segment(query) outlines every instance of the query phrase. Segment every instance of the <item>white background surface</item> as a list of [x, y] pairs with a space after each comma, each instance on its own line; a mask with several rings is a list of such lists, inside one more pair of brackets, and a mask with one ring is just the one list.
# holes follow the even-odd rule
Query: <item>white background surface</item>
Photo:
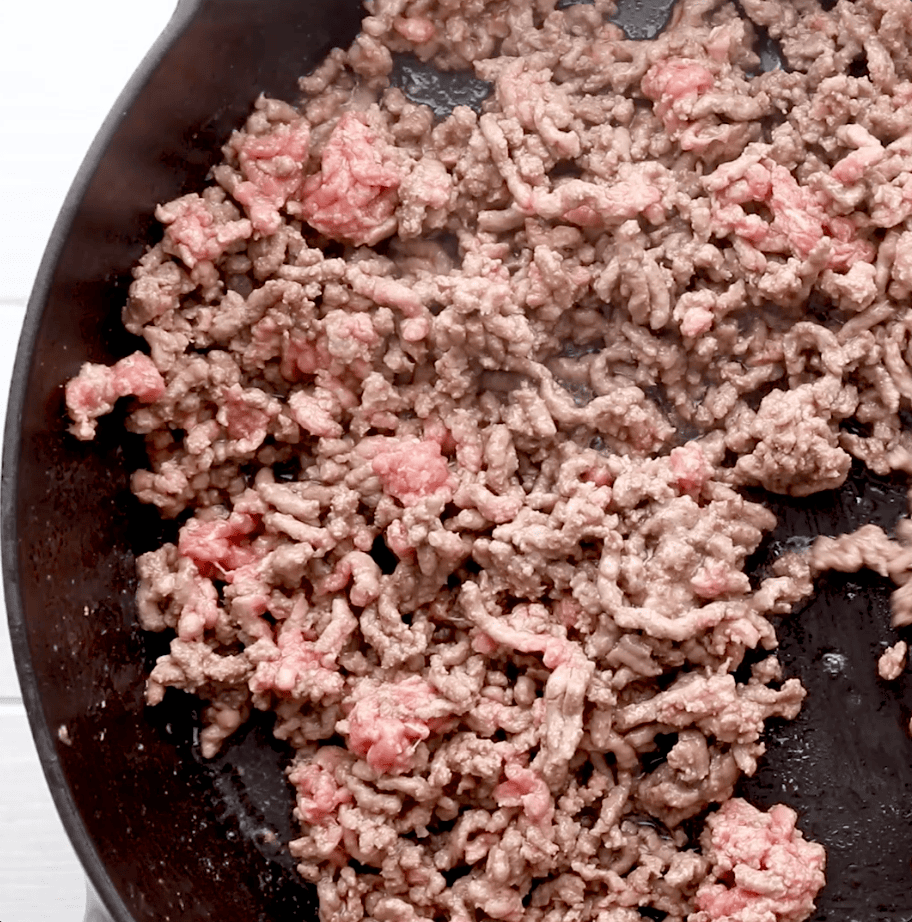
[[[57, 213], [87, 148], [119, 92], [170, 17], [177, 0], [78, 0], [49, 0], [21, 3], [1, 0], [0, 25], [5, 40], [0, 62], [0, 126], [0, 346], [0, 412], [3, 416], [18, 336], [32, 282]], [[85, 904], [84, 877], [50, 799], [24, 714], [13, 663], [4, 608], [0, 626], [0, 921], [5, 922], [80, 922]]]

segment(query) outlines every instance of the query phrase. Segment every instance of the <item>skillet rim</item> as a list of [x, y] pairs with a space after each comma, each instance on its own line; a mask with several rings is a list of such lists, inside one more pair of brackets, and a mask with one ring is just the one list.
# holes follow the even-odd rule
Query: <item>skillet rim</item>
[[16, 671], [31, 733], [54, 806], [87, 877], [86, 920], [107, 918], [100, 913], [106, 911], [113, 922], [134, 922], [134, 918], [116, 888], [83, 821], [58, 757], [54, 739], [43, 709], [27, 633], [18, 557], [19, 533], [19, 485], [24, 473], [21, 469], [23, 413], [29, 377], [35, 358], [35, 346], [56, 270], [76, 216], [90, 184], [120, 125], [172, 46], [193, 22], [206, 0], [178, 0], [174, 12], [121, 91], [92, 142], [67, 193], [48, 240], [30, 294], [18, 342], [7, 403], [0, 474], [0, 534], [4, 598]]

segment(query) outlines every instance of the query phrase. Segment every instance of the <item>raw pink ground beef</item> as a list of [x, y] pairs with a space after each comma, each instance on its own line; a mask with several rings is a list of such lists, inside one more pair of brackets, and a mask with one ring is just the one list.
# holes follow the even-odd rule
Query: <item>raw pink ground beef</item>
[[[209, 186], [158, 208], [163, 236], [136, 266], [123, 322], [149, 346], [110, 367], [87, 363], [65, 389], [74, 436], [89, 440], [120, 397], [131, 398], [127, 428], [146, 437], [148, 466], [132, 474], [135, 495], [181, 523], [172, 540], [138, 559], [140, 623], [173, 638], [147, 680], [150, 705], [175, 686], [205, 700], [201, 749], [210, 758], [256, 708], [276, 713], [275, 734], [296, 752], [289, 770], [301, 835], [289, 844], [304, 877], [316, 883], [325, 922], [481, 922], [640, 922], [642, 909], [675, 922], [801, 922], [823, 883], [823, 848], [804, 839], [788, 806], [760, 812], [733, 795], [764, 754], [764, 722], [797, 715], [806, 692], [776, 661], [774, 620], [811, 594], [818, 573], [871, 567], [894, 581], [893, 627], [912, 626], [912, 524], [817, 539], [805, 554], [785, 554], [752, 583], [744, 565], [777, 520], [745, 487], [798, 497], [841, 486], [854, 460], [881, 474], [912, 471], [912, 443], [899, 418], [912, 402], [912, 145], [912, 7], [907, 0], [793, 4], [772, 0], [679, 0], [668, 28], [652, 42], [629, 42], [611, 22], [612, 4], [374, 0], [358, 40], [302, 80], [299, 105], [263, 98], [225, 146]], [[440, 118], [389, 84], [395, 52], [472, 72], [492, 88], [479, 113], [462, 105]], [[754, 21], [765, 25], [789, 66], [760, 72]], [[907, 641], [897, 639], [875, 667], [890, 681], [905, 668]]]
[[320, 171], [306, 180], [298, 213], [315, 228], [330, 237], [356, 244], [374, 245], [394, 231], [396, 224], [394, 216], [398, 200], [397, 191], [403, 177], [396, 150], [376, 134], [354, 114], [348, 113], [340, 118], [323, 149]]
[[378, 773], [400, 773], [408, 771], [412, 766], [412, 756], [419, 741], [426, 739], [451, 711], [448, 702], [440, 697], [432, 686], [416, 675], [400, 681], [382, 684], [376, 688], [360, 689], [367, 693], [359, 696], [348, 714], [347, 721], [339, 727], [347, 737], [349, 749], [366, 760]]
[[451, 480], [446, 458], [441, 452], [439, 444], [432, 441], [404, 440], [400, 443], [390, 440], [393, 444], [386, 443], [378, 447], [371, 461], [371, 467], [380, 478], [384, 491], [399, 500], [405, 505], [413, 505], [423, 497], [445, 490], [450, 486]]
[[237, 154], [243, 180], [233, 188], [233, 197], [245, 207], [254, 229], [261, 234], [266, 235], [276, 232], [282, 224], [281, 208], [298, 193], [304, 179], [302, 167], [309, 149], [310, 129], [306, 121], [298, 120], [290, 124], [281, 123], [268, 133], [260, 136], [249, 135], [240, 143]]
[[73, 422], [73, 432], [80, 438], [94, 438], [97, 417], [110, 412], [118, 398], [132, 395], [144, 403], [151, 403], [160, 398], [165, 390], [165, 383], [159, 371], [147, 355], [138, 352], [121, 360], [111, 367], [88, 363], [83, 366], [78, 376], [66, 384], [66, 400], [68, 411]]
[[813, 911], [815, 896], [824, 882], [824, 848], [818, 844], [806, 842], [795, 826], [797, 817], [794, 811], [783, 805], [777, 805], [765, 814], [739, 798], [733, 798], [708, 818], [704, 853], [712, 862], [711, 876], [729, 881], [716, 883], [708, 879], [698, 889], [695, 902], [698, 910], [691, 918], [691, 922], [758, 922], [767, 918], [772, 922], [800, 922]]

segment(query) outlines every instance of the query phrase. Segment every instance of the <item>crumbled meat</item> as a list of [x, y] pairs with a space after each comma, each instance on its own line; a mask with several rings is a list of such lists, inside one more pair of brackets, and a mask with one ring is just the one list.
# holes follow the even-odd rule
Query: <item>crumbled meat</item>
[[851, 456], [838, 445], [838, 432], [833, 422], [852, 415], [857, 401], [853, 388], [842, 389], [836, 378], [829, 377], [786, 391], [776, 391], [764, 397], [756, 414], [743, 413], [750, 418], [729, 431], [727, 445], [742, 453], [734, 468], [745, 483], [758, 483], [772, 492], [801, 496], [841, 486], [850, 470]]
[[822, 846], [806, 841], [796, 826], [797, 817], [794, 811], [780, 803], [764, 813], [739, 798], [733, 798], [708, 818], [703, 852], [712, 863], [711, 875], [719, 882], [705, 881], [698, 889], [695, 901], [697, 911], [688, 917], [689, 922], [754, 922], [765, 918], [773, 922], [801, 922], [814, 910], [814, 898], [824, 882], [824, 851]]
[[[912, 518], [903, 518], [896, 524], [896, 539], [891, 539], [880, 527], [872, 524], [863, 526], [854, 532], [836, 537], [819, 536], [810, 549], [809, 563], [813, 572], [818, 573], [830, 570], [853, 573], [865, 567], [891, 579], [898, 587], [892, 594], [892, 624], [896, 629], [912, 625]], [[899, 654], [886, 654], [885, 668], [892, 670]], [[900, 454], [898, 461], [905, 464]]]
[[382, 684], [375, 688], [366, 682], [358, 687], [353, 704], [346, 720], [336, 726], [347, 737], [350, 750], [363, 758], [378, 773], [392, 772], [400, 773], [412, 768], [412, 756], [418, 742], [427, 738], [436, 725], [451, 712], [448, 703], [437, 694], [434, 688], [417, 675], [400, 681]]
[[395, 212], [403, 171], [395, 148], [381, 138], [355, 114], [347, 113], [341, 117], [322, 150], [320, 171], [305, 180], [299, 207], [294, 210], [312, 226], [328, 236], [353, 243], [373, 245], [394, 232], [396, 225]]
[[[263, 235], [275, 234], [282, 224], [280, 209], [298, 193], [304, 178], [304, 168], [309, 150], [310, 128], [306, 121], [296, 118], [291, 122], [281, 122], [261, 132], [257, 130], [260, 126], [252, 124], [248, 133], [239, 133], [235, 152], [243, 179], [232, 188], [233, 198], [244, 206], [254, 230]], [[260, 104], [265, 104], [268, 114], [268, 102], [262, 99]]]
[[[372, 1], [361, 36], [302, 80], [300, 106], [263, 97], [226, 144], [209, 186], [159, 207], [162, 236], [135, 268], [122, 320], [148, 347], [108, 367], [87, 362], [65, 388], [73, 435], [93, 439], [98, 418], [130, 396], [126, 427], [145, 438], [148, 463], [131, 478], [136, 496], [176, 522], [176, 538], [138, 559], [140, 624], [171, 639], [146, 684], [150, 705], [176, 686], [204, 699], [201, 751], [210, 758], [256, 709], [275, 712], [275, 734], [296, 750], [289, 772], [301, 835], [290, 845], [302, 875], [317, 884], [323, 919], [635, 922], [644, 914], [678, 922], [800, 922], [823, 882], [823, 849], [804, 841], [787, 806], [762, 813], [732, 796], [740, 777], [757, 769], [765, 721], [796, 716], [805, 691], [776, 661], [774, 620], [812, 593], [819, 573], [870, 567], [894, 582], [893, 627], [912, 625], [912, 523], [817, 539], [807, 553], [783, 555], [753, 583], [745, 567], [776, 522], [757, 489], [800, 497], [841, 486], [854, 460], [881, 474], [912, 473], [912, 441], [901, 424], [912, 403], [911, 8], [907, 0], [827, 4], [778, 0], [680, 0], [669, 27], [653, 41], [630, 41], [609, 21], [612, 3]], [[474, 74], [491, 89], [479, 107], [432, 112], [389, 83], [395, 54]], [[781, 44], [787, 67], [762, 73], [748, 16]], [[883, 653], [880, 675], [892, 680], [905, 668], [905, 640]], [[868, 74], [848, 75], [863, 48]]]
[[881, 678], [887, 681], [895, 681], [905, 670], [908, 650], [908, 645], [906, 641], [901, 640], [886, 649], [879, 659], [878, 664], [878, 672]]
[[193, 192], [158, 208], [155, 217], [166, 227], [163, 246], [165, 252], [179, 257], [191, 271], [201, 262], [211, 262], [221, 256], [233, 245], [244, 241], [252, 235], [251, 221], [240, 219], [236, 206], [227, 201], [219, 189], [210, 189], [202, 196]]
[[157, 367], [148, 356], [140, 352], [136, 352], [110, 367], [86, 362], [76, 377], [67, 382], [65, 392], [67, 408], [73, 423], [70, 431], [80, 439], [90, 439], [94, 437], [97, 425], [97, 418], [110, 412], [118, 398], [133, 395], [142, 403], [153, 403], [162, 397], [166, 388], [165, 382]]

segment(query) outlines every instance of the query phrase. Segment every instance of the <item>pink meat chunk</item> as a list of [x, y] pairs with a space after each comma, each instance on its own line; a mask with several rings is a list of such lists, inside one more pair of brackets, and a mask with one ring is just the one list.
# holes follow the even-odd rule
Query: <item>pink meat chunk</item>
[[418, 44], [422, 44], [431, 41], [437, 32], [433, 21], [423, 16], [409, 16], [407, 17], [398, 17], [394, 22], [394, 27], [398, 33], [408, 40]]
[[322, 152], [320, 172], [309, 177], [304, 184], [299, 213], [312, 227], [329, 237], [359, 245], [374, 245], [395, 231], [395, 210], [398, 203], [398, 188], [404, 176], [404, 171], [393, 147], [382, 139], [355, 114], [349, 113], [341, 118], [333, 130]]
[[211, 203], [196, 193], [190, 193], [156, 209], [156, 218], [166, 226], [165, 237], [165, 248], [167, 252], [174, 252], [191, 270], [200, 262], [217, 260], [231, 245], [251, 237], [252, 225], [248, 219], [226, 220], [220, 208], [217, 212]]
[[340, 591], [351, 582], [352, 586], [349, 595], [352, 605], [363, 606], [375, 600], [380, 592], [380, 568], [370, 555], [362, 551], [355, 550], [350, 552], [341, 560], [332, 573], [323, 580], [318, 589], [321, 594]]
[[[369, 297], [380, 305], [397, 309], [407, 318], [414, 318], [420, 316], [422, 309], [422, 303], [413, 290], [403, 283], [391, 278], [369, 276], [362, 273], [355, 276], [353, 283], [353, 289], [356, 293]], [[358, 333], [357, 328], [353, 327], [352, 336], [363, 337], [365, 333]], [[374, 340], [377, 335], [371, 330]], [[352, 318], [354, 323], [357, 315]]]
[[239, 450], [254, 450], [262, 443], [266, 436], [269, 424], [278, 411], [278, 406], [271, 406], [266, 394], [261, 390], [256, 388], [244, 389], [239, 385], [223, 388], [221, 402], [217, 415], [218, 422], [225, 426], [230, 437], [237, 440]]
[[705, 881], [697, 891], [696, 902], [699, 911], [689, 916], [689, 922], [801, 922], [813, 911], [815, 898], [824, 883], [824, 850], [821, 845], [806, 841], [796, 826], [796, 813], [785, 805], [776, 805], [765, 814], [738, 797], [727, 802], [707, 820], [708, 844], [704, 851], [713, 863], [712, 876], [717, 879]]
[[290, 396], [288, 402], [289, 409], [293, 419], [307, 432], [318, 437], [339, 438], [343, 432], [342, 426], [332, 417], [332, 400], [322, 399], [320, 394], [309, 394], [299, 390]]
[[851, 185], [858, 182], [863, 176], [869, 167], [877, 164], [884, 158], [885, 154], [883, 147], [878, 144], [863, 147], [847, 155], [832, 168], [830, 175], [845, 185]]
[[688, 309], [683, 316], [680, 329], [682, 334], [686, 337], [696, 338], [703, 335], [711, 329], [714, 319], [714, 315], [711, 311], [699, 306], [695, 306]]
[[150, 357], [142, 353], [137, 352], [115, 363], [113, 367], [115, 392], [120, 396], [134, 395], [143, 403], [152, 403], [163, 396], [165, 389], [165, 381]]
[[[831, 247], [829, 266], [835, 270], [846, 271], [857, 261], [871, 262], [875, 251], [870, 243], [858, 239], [853, 221], [850, 217], [829, 215], [812, 191], [800, 185], [786, 168], [764, 158], [757, 158], [746, 154], [734, 162], [723, 165], [707, 178], [707, 187], [713, 194], [713, 219], [717, 234], [733, 233], [761, 252], [790, 253], [806, 258], [827, 237]], [[762, 215], [750, 213], [742, 207], [750, 203], [766, 205], [771, 215], [771, 221]]]
[[238, 153], [241, 171], [244, 178], [233, 190], [234, 198], [244, 206], [254, 230], [264, 235], [274, 234], [282, 224], [280, 209], [299, 192], [304, 180], [304, 168], [309, 151], [310, 137], [310, 126], [302, 119], [290, 124], [280, 124], [267, 134], [246, 137], [241, 144]]
[[303, 631], [294, 627], [280, 632], [277, 642], [278, 653], [275, 659], [259, 662], [249, 685], [253, 692], [259, 694], [271, 691], [285, 697], [293, 694], [297, 697], [308, 697], [317, 700], [329, 694], [338, 694], [341, 690], [342, 680], [336, 669], [324, 664], [330, 657], [317, 651], [312, 641], [307, 640]]
[[908, 645], [906, 641], [900, 640], [885, 650], [878, 660], [878, 673], [884, 681], [894, 681], [902, 674], [905, 669], [908, 651]]
[[339, 806], [352, 802], [353, 798], [351, 792], [337, 780], [336, 771], [345, 760], [346, 753], [337, 747], [323, 746], [311, 760], [297, 763], [289, 774], [289, 780], [296, 789], [297, 811], [302, 821], [314, 825], [324, 825], [334, 819]]
[[329, 352], [325, 341], [321, 339], [316, 341], [309, 340], [293, 333], [284, 344], [283, 348], [281, 369], [283, 376], [290, 380], [296, 380], [302, 375], [313, 375], [320, 371], [329, 369], [333, 363], [333, 359]]
[[678, 487], [683, 492], [692, 494], [699, 492], [712, 475], [712, 468], [699, 445], [692, 443], [674, 448], [671, 452], [669, 458], [669, 465]]
[[374, 472], [379, 475], [384, 491], [399, 500], [405, 505], [413, 505], [425, 497], [444, 491], [451, 491], [452, 482], [446, 458], [442, 455], [439, 443], [434, 440], [406, 439], [386, 439], [378, 453], [372, 458], [371, 465]]
[[76, 377], [67, 382], [65, 389], [65, 398], [68, 411], [73, 423], [71, 430], [79, 439], [93, 439], [96, 429], [96, 418], [111, 411], [117, 398], [113, 384], [114, 378], [113, 370], [107, 366], [91, 363], [85, 363]]
[[152, 403], [163, 396], [166, 386], [163, 377], [150, 358], [143, 353], [137, 352], [120, 360], [112, 367], [91, 363], [84, 363], [76, 377], [67, 382], [65, 389], [65, 402], [73, 425], [70, 430], [78, 438], [85, 440], [94, 438], [97, 418], [110, 412], [118, 398], [133, 395], [143, 403]]
[[473, 636], [472, 645], [477, 652], [492, 653], [501, 645], [526, 653], [542, 653], [545, 666], [550, 669], [554, 669], [574, 658], [575, 645], [561, 638], [515, 628], [503, 621], [490, 619], [485, 622], [486, 628]]
[[683, 59], [668, 59], [654, 64], [644, 76], [641, 85], [644, 95], [656, 103], [656, 112], [670, 132], [682, 127], [687, 121], [687, 110], [698, 97], [713, 88], [715, 81], [714, 76], [706, 67], [694, 61]]
[[416, 745], [442, 726], [451, 710], [451, 705], [438, 695], [434, 687], [418, 676], [411, 676], [407, 679], [378, 685], [357, 701], [349, 714], [347, 722], [348, 745], [351, 751], [364, 759], [377, 773], [401, 773], [411, 770]]
[[504, 807], [521, 806], [526, 817], [534, 823], [543, 824], [549, 823], [554, 814], [554, 802], [548, 786], [538, 772], [515, 763], [507, 763], [504, 770], [507, 779], [494, 788], [493, 795], [498, 804]]
[[844, 126], [837, 131], [837, 136], [856, 148], [831, 167], [830, 175], [845, 185], [853, 185], [861, 180], [869, 168], [883, 161], [886, 155], [886, 151], [881, 142], [860, 125], [853, 124]]
[[256, 552], [250, 547], [249, 536], [257, 527], [257, 520], [249, 514], [235, 512], [226, 518], [207, 521], [194, 518], [189, 520], [180, 530], [178, 544], [180, 554], [193, 560], [202, 574], [209, 576], [237, 569], [253, 562], [256, 558]]

